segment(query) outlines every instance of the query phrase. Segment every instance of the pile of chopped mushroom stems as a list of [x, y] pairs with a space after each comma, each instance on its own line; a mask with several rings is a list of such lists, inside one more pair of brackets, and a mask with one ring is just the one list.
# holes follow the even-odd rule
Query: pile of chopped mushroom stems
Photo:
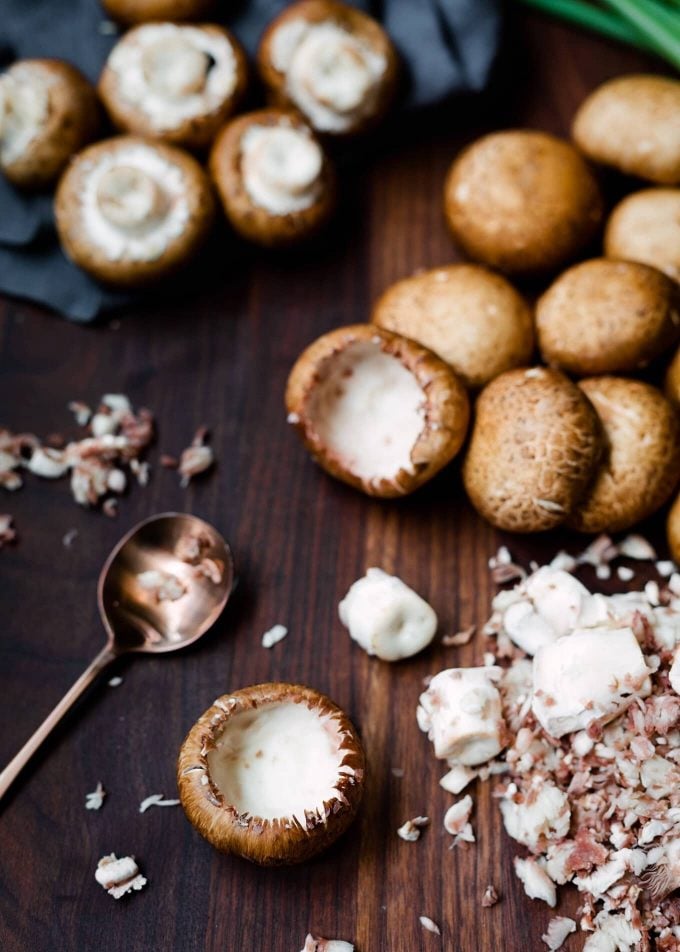
[[[580, 564], [591, 564], [599, 577], [609, 577], [612, 562], [619, 557], [655, 559], [651, 546], [636, 535], [617, 546], [607, 537], [598, 538], [578, 559], [561, 552], [548, 567], [533, 566], [531, 575], [513, 564], [507, 549], [501, 549], [489, 567], [512, 566], [516, 571], [502, 573], [504, 581], [520, 578], [514, 588], [501, 590], [493, 600], [493, 612], [482, 633], [487, 638], [482, 668], [448, 670], [432, 678], [420, 699], [418, 721], [450, 768], [440, 784], [457, 797], [476, 778], [496, 777], [496, 793], [506, 832], [525, 849], [513, 863], [528, 896], [556, 906], [558, 886], [570, 883], [580, 892], [578, 920], [556, 915], [542, 938], [549, 950], [557, 950], [577, 927], [586, 933], [584, 952], [678, 951], [680, 947], [680, 901], [671, 894], [680, 886], [680, 646], [680, 576], [667, 561], [655, 563], [661, 582], [648, 582], [643, 590], [609, 596], [591, 593], [570, 571]], [[475, 840], [470, 819], [474, 803], [468, 792], [448, 809], [443, 824], [458, 842]], [[456, 718], [461, 688], [472, 677], [487, 681], [481, 693], [471, 684]], [[499, 752], [480, 762], [482, 743]], [[466, 736], [459, 725], [469, 717], [478, 718]], [[493, 720], [494, 695], [500, 702], [501, 717]]]

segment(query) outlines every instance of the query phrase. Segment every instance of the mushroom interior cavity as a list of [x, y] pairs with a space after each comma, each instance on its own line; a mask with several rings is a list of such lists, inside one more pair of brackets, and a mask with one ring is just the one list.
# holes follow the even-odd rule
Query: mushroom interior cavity
[[352, 772], [352, 768], [342, 765], [344, 754], [341, 737], [333, 716], [309, 708], [303, 703], [282, 701], [239, 712], [229, 718], [213, 749], [207, 755], [210, 777], [227, 802], [239, 812], [266, 820], [295, 817], [304, 828], [306, 821], [305, 813], [315, 811], [324, 817], [324, 803], [337, 798], [336, 786], [341, 776]]
[[208, 113], [221, 105], [233, 92], [237, 83], [237, 68], [235, 55], [227, 38], [199, 27], [180, 26], [168, 23], [139, 26], [120, 41], [109, 56], [108, 66], [116, 74], [119, 96], [144, 112], [152, 126], [159, 130], [174, 129], [188, 119]]
[[45, 124], [49, 114], [49, 88], [53, 81], [47, 72], [32, 64], [19, 64], [0, 78], [0, 160], [3, 164], [8, 165], [20, 158]]
[[319, 442], [354, 475], [367, 481], [393, 480], [401, 470], [413, 474], [414, 468], [411, 453], [426, 424], [426, 396], [413, 373], [405, 367], [399, 358], [382, 350], [380, 341], [354, 341], [323, 361], [307, 400], [306, 415]]
[[286, 75], [286, 85], [289, 96], [319, 130], [341, 132], [350, 127], [356, 118], [370, 114], [379, 90], [379, 85], [386, 68], [385, 58], [359, 37], [330, 21], [313, 23], [300, 19], [283, 24], [276, 30], [272, 40], [272, 60], [275, 68]]
[[323, 155], [319, 146], [305, 130], [283, 123], [277, 126], [251, 126], [244, 134], [241, 141], [242, 163], [244, 186], [251, 200], [273, 214], [286, 214], [304, 209], [312, 205], [318, 196], [323, 162]]

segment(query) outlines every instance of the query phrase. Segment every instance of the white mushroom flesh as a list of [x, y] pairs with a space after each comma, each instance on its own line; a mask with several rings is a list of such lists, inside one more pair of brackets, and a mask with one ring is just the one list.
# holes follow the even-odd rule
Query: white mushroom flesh
[[551, 736], [560, 737], [567, 733], [586, 729], [593, 723], [604, 724], [621, 712], [637, 697], [644, 697], [650, 693], [649, 670], [632, 628], [601, 628], [577, 629], [570, 634], [540, 649], [534, 659], [532, 709], [539, 722]]
[[94, 160], [88, 161], [84, 169], [80, 211], [84, 231], [89, 239], [112, 261], [153, 261], [162, 256], [170, 244], [183, 233], [189, 218], [186, 175], [179, 166], [169, 161], [152, 146], [140, 143], [111, 148]]
[[109, 56], [108, 67], [116, 74], [117, 92], [121, 99], [144, 113], [152, 127], [160, 132], [175, 129], [188, 120], [211, 113], [233, 94], [237, 83], [237, 64], [232, 46], [227, 37], [197, 27], [163, 23], [144, 25], [120, 41]]
[[275, 30], [272, 40], [272, 63], [275, 69], [284, 74], [287, 94], [296, 105], [317, 129], [328, 132], [344, 132], [373, 110], [387, 64], [384, 56], [373, 49], [367, 42], [331, 21], [313, 23], [298, 19], [283, 24]]
[[324, 803], [337, 798], [336, 785], [342, 776], [352, 772], [352, 768], [341, 765], [346, 752], [341, 749], [341, 739], [333, 717], [308, 708], [305, 704], [290, 702], [274, 703], [239, 713], [229, 718], [213, 749], [208, 754], [208, 769], [213, 783], [221, 792], [225, 800], [239, 812], [263, 819], [294, 818], [304, 827], [306, 823], [305, 812], [313, 812], [324, 816]]
[[321, 148], [306, 130], [282, 122], [275, 126], [254, 125], [247, 129], [241, 140], [241, 158], [244, 187], [251, 201], [273, 215], [285, 215], [304, 210], [314, 204], [320, 195], [323, 158]]
[[411, 474], [415, 471], [411, 453], [426, 424], [426, 396], [412, 372], [396, 357], [383, 351], [378, 341], [355, 341], [325, 360], [319, 368], [315, 384], [308, 397], [307, 416], [321, 444], [352, 474], [369, 482], [393, 481], [401, 471]]
[[432, 679], [426, 691], [420, 696], [417, 717], [421, 730], [426, 731], [433, 744], [436, 758], [448, 760], [450, 764], [473, 766], [483, 763], [496, 756], [503, 747], [502, 734], [503, 722], [499, 692], [491, 679], [500, 676], [500, 669], [495, 667], [449, 669], [441, 672]]
[[50, 88], [55, 81], [49, 73], [36, 64], [20, 63], [0, 77], [0, 165], [8, 166], [24, 156], [31, 144], [43, 129], [49, 116], [50, 100]]
[[354, 583], [338, 606], [339, 619], [349, 630], [350, 637], [370, 655], [376, 655], [384, 661], [397, 661], [401, 658], [409, 658], [430, 644], [437, 629], [437, 617], [427, 602], [395, 576], [376, 568], [367, 571], [365, 576]]

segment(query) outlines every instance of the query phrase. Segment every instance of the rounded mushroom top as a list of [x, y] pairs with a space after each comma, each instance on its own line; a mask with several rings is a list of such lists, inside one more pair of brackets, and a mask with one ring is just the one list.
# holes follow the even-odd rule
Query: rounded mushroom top
[[276, 124], [255, 124], [248, 127], [240, 139], [241, 166], [245, 191], [254, 204], [275, 215], [284, 215], [303, 210], [313, 205], [321, 193], [324, 158], [321, 148], [309, 130], [283, 116]]
[[68, 175], [79, 175], [79, 211], [83, 232], [111, 261], [151, 261], [160, 257], [171, 242], [183, 233], [190, 217], [189, 186], [186, 167], [174, 160], [175, 150], [150, 144], [132, 137], [123, 138], [89, 148], [77, 158]]
[[145, 114], [151, 126], [158, 132], [172, 130], [188, 120], [209, 114], [234, 93], [238, 82], [238, 62], [227, 32], [220, 29], [164, 23], [148, 23], [132, 29], [116, 44], [107, 61], [107, 68], [116, 76], [118, 96]]
[[271, 61], [274, 69], [285, 75], [286, 93], [317, 130], [333, 133], [341, 133], [352, 129], [359, 121], [372, 114], [380, 96], [383, 77], [388, 67], [387, 55], [359, 31], [352, 29], [348, 21], [338, 22], [330, 7], [327, 19], [313, 20], [301, 14], [274, 26], [270, 39]]
[[56, 81], [55, 75], [37, 61], [17, 62], [0, 77], [0, 165], [10, 165], [25, 154], [30, 146], [46, 125], [50, 110], [50, 89]]

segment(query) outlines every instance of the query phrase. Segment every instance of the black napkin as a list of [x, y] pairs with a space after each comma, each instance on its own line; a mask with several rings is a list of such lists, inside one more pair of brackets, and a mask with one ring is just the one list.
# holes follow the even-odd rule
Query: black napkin
[[[434, 104], [456, 93], [481, 90], [486, 85], [498, 45], [500, 30], [499, 0], [358, 0], [354, 4], [381, 20], [400, 52], [406, 67], [408, 82], [401, 107], [408, 109]], [[130, 300], [130, 296], [104, 289], [69, 262], [62, 253], [54, 232], [51, 195], [24, 195], [13, 188], [0, 175], [0, 291], [44, 304], [75, 321], [88, 321]], [[96, 81], [108, 52], [118, 37], [97, 0], [2, 0], [2, 15], [0, 19], [0, 57], [5, 65], [19, 57], [62, 57], [79, 67], [92, 81]], [[240, 4], [224, 3], [225, 13], [221, 17], [219, 1], [215, 18], [232, 29], [252, 57], [265, 25], [287, 4], [281, 0], [247, 0]]]

